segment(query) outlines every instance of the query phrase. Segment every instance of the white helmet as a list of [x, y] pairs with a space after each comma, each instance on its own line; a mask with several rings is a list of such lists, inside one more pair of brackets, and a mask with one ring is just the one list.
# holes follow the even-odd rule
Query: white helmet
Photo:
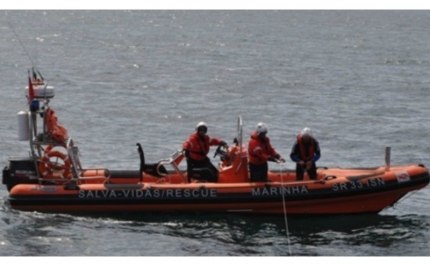
[[306, 127], [301, 131], [300, 135], [303, 137], [304, 136], [308, 136], [312, 137], [313, 136], [312, 133], [311, 129], [307, 127]]
[[207, 124], [204, 122], [199, 122], [196, 126], [196, 131], [200, 130], [198, 129], [201, 128], [203, 127], [207, 132]]
[[267, 126], [263, 123], [258, 123], [256, 127], [256, 128], [257, 135], [259, 135], [263, 133], [264, 134], [268, 132], [268, 130]]

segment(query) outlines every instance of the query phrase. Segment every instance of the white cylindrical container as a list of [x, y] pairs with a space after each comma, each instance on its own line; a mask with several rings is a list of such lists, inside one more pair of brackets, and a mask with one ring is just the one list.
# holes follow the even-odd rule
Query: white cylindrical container
[[19, 141], [28, 141], [30, 138], [31, 132], [30, 134], [29, 123], [29, 117], [28, 112], [24, 111], [20, 111], [17, 115], [18, 119], [18, 135]]
[[[37, 86], [33, 86], [34, 98], [53, 98], [55, 95], [55, 88], [52, 86], [40, 86], [35, 85]], [[28, 98], [29, 94], [29, 88], [27, 85], [25, 88], [25, 94]]]

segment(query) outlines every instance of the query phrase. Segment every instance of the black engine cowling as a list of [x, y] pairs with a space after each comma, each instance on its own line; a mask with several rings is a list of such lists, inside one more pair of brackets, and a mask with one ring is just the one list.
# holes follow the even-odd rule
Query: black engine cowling
[[6, 186], [9, 192], [15, 185], [22, 184], [38, 184], [36, 168], [33, 160], [27, 157], [24, 158], [13, 158], [9, 159], [9, 166], [4, 167], [3, 172], [2, 179], [2, 183]]

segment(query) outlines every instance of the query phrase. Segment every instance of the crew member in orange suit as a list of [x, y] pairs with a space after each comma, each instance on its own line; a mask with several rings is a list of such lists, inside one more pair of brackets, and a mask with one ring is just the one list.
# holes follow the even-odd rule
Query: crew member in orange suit
[[292, 148], [290, 155], [292, 161], [296, 162], [296, 180], [303, 180], [304, 172], [307, 171], [310, 179], [315, 180], [317, 179], [316, 162], [321, 157], [321, 153], [320, 148], [318, 141], [314, 137], [310, 128], [306, 127], [297, 135], [297, 139]]
[[[221, 145], [228, 149], [227, 143], [217, 138], [212, 138], [207, 135], [207, 123], [201, 122], [197, 124], [195, 133], [191, 134], [187, 141], [184, 142], [182, 146], [187, 160], [187, 165], [188, 181], [191, 182], [191, 177], [195, 177], [196, 179], [211, 182], [218, 182], [218, 172], [217, 168], [213, 165], [207, 155], [209, 152], [211, 146], [216, 146]], [[203, 174], [197, 178], [195, 172], [193, 175], [193, 169], [200, 169], [203, 168], [207, 168], [211, 174]]]
[[272, 146], [270, 143], [270, 140], [266, 135], [268, 131], [267, 126], [263, 123], [258, 123], [256, 127], [256, 131], [251, 134], [251, 138], [249, 142], [248, 149], [248, 160], [250, 175], [250, 182], [266, 182], [268, 178], [268, 161], [275, 162], [285, 162], [285, 159], [280, 156]]

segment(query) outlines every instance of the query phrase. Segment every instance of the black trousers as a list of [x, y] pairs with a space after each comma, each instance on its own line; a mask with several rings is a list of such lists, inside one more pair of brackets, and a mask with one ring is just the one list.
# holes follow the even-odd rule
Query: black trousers
[[312, 165], [310, 169], [308, 170], [306, 170], [306, 164], [302, 166], [297, 163], [296, 166], [296, 180], [303, 180], [305, 169], [307, 172], [308, 174], [310, 179], [315, 180], [317, 179], [316, 164], [315, 162], [312, 162]]
[[257, 165], [250, 163], [248, 163], [250, 174], [250, 182], [267, 182], [268, 176], [268, 166], [267, 162], [259, 165]]
[[187, 166], [188, 182], [191, 182], [192, 177], [194, 179], [206, 181], [211, 182], [217, 182], [218, 180], [218, 172], [217, 168], [213, 165], [208, 157], [207, 157], [203, 160], [196, 160], [189, 158], [187, 160]]

